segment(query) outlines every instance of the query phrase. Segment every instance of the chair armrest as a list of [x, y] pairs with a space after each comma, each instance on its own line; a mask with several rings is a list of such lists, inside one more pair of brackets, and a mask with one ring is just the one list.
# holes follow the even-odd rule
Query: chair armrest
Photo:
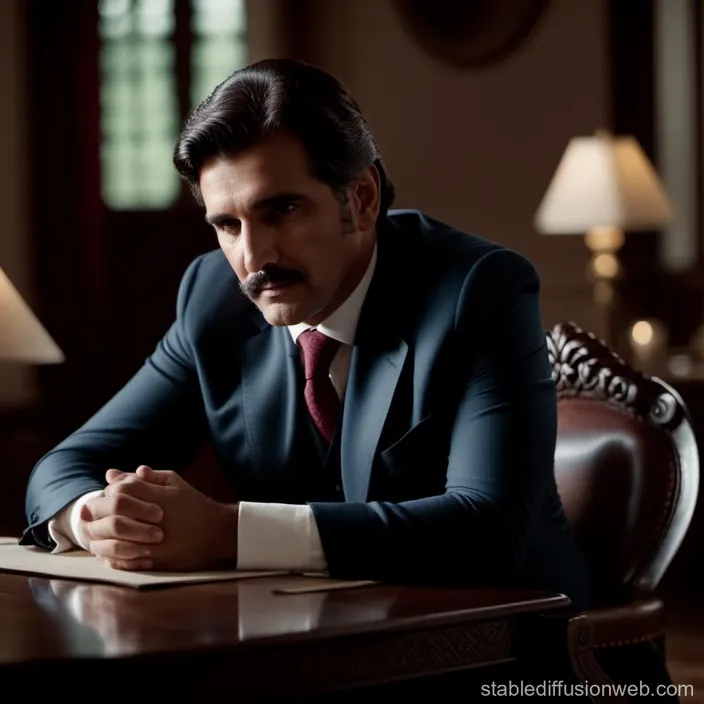
[[581, 625], [591, 629], [591, 640], [593, 648], [606, 648], [627, 645], [656, 639], [662, 636], [665, 630], [665, 614], [663, 602], [657, 598], [639, 600], [627, 605], [590, 610], [583, 612], [585, 618]]
[[665, 630], [665, 615], [663, 602], [655, 598], [643, 598], [629, 604], [588, 610], [571, 614], [547, 613], [540, 616], [542, 626], [549, 638], [554, 638], [561, 632], [570, 653], [579, 653], [597, 649], [629, 645], [656, 639], [662, 636]]
[[[529, 634], [525, 643], [526, 653], [529, 658], [531, 650], [538, 658], [547, 656], [556, 662], [569, 663], [568, 667], [579, 682], [613, 686], [614, 682], [595, 658], [595, 652], [604, 648], [624, 646], [659, 638], [664, 632], [664, 607], [661, 601], [653, 598], [639, 600], [627, 605], [596, 609], [575, 613], [546, 613], [539, 616], [528, 629]], [[592, 696], [592, 701], [628, 702], [628, 697], [617, 695], [613, 689], [607, 690], [604, 696]]]

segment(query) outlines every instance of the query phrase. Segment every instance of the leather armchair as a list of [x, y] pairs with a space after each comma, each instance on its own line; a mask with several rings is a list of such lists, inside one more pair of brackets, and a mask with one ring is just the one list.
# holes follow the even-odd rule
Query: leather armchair
[[558, 395], [558, 437], [555, 460], [556, 480], [576, 541], [586, 557], [592, 574], [594, 609], [564, 618], [561, 625], [574, 672], [581, 681], [609, 683], [611, 679], [599, 662], [608, 661], [608, 652], [650, 642], [664, 646], [664, 606], [655, 591], [684, 537], [695, 509], [699, 480], [699, 459], [696, 441], [686, 407], [677, 392], [662, 380], [645, 376], [628, 365], [597, 338], [572, 323], [562, 323], [546, 334]]

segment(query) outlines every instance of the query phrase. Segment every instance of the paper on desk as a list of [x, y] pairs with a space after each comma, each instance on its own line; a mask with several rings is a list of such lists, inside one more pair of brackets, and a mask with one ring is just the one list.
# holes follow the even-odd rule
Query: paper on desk
[[42, 549], [30, 546], [20, 546], [16, 538], [0, 538], [0, 572], [5, 571], [27, 573], [74, 580], [101, 582], [137, 588], [150, 588], [172, 585], [234, 580], [286, 574], [291, 574], [286, 571], [244, 571], [230, 570], [187, 572], [136, 572], [116, 570], [104, 565], [88, 552], [76, 551], [54, 554]]

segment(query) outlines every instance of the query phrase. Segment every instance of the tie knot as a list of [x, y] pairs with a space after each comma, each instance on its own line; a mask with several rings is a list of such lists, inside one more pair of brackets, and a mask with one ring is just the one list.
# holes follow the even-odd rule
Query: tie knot
[[308, 380], [319, 374], [327, 375], [331, 363], [340, 344], [340, 342], [315, 330], [307, 330], [298, 337], [298, 342], [303, 353], [304, 361], [305, 378]]

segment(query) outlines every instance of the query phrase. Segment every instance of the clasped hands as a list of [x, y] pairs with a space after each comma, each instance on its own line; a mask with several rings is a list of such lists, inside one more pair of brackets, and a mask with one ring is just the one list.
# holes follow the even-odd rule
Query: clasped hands
[[106, 474], [107, 485], [102, 494], [87, 501], [81, 510], [79, 528], [83, 542], [100, 561], [115, 569], [132, 570], [191, 570], [222, 565], [234, 565], [237, 554], [237, 506], [218, 503], [198, 491], [175, 472], [154, 470], [142, 464], [133, 474], [110, 468]]

